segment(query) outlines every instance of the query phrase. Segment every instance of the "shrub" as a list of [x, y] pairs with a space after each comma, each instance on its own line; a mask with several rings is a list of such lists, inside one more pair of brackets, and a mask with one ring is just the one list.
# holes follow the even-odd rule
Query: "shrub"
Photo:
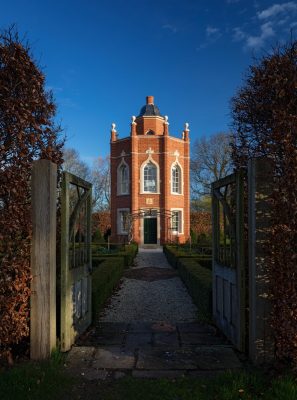
[[97, 257], [93, 263], [97, 266], [93, 269], [92, 276], [92, 309], [93, 321], [97, 317], [107, 299], [108, 299], [119, 282], [122, 276], [124, 269], [124, 257], [111, 257], [108, 259], [104, 259]]
[[62, 161], [61, 142], [58, 137], [60, 129], [55, 123], [55, 115], [56, 109], [51, 92], [46, 91], [44, 74], [40, 71], [31, 56], [29, 46], [22, 44], [17, 35], [12, 29], [0, 35], [0, 165], [0, 239], [2, 256], [0, 270], [0, 353], [8, 355], [13, 346], [29, 335], [30, 260], [31, 238], [32, 225], [31, 220], [31, 192], [30, 184], [32, 165], [32, 160], [41, 158], [50, 160], [60, 165]]
[[198, 319], [209, 322], [212, 320], [212, 274], [210, 270], [199, 265], [195, 259], [184, 258], [180, 258], [178, 262], [178, 271], [192, 298], [198, 309]]
[[98, 259], [107, 259], [113, 257], [120, 257], [124, 259], [124, 263], [125, 267], [130, 267], [128, 266], [132, 265], [133, 261], [136, 256], [138, 251], [138, 247], [137, 244], [132, 243], [134, 244], [126, 245], [115, 245], [111, 244], [110, 246], [110, 250], [107, 249], [107, 246], [93, 246], [93, 262], [97, 260]]

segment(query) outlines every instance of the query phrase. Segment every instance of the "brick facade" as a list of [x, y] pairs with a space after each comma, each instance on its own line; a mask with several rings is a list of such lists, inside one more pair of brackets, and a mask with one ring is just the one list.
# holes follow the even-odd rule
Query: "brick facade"
[[[116, 242], [121, 241], [127, 241], [131, 239], [140, 245], [153, 243], [162, 244], [171, 241], [185, 242], [189, 238], [190, 232], [189, 165], [190, 161], [189, 146], [189, 133], [188, 124], [186, 124], [181, 139], [170, 136], [168, 118], [161, 116], [152, 96], [148, 96], [146, 105], [142, 109], [139, 117], [132, 117], [130, 136], [122, 139], [118, 138], [114, 123], [112, 127], [111, 136], [111, 218], [112, 240]], [[173, 178], [172, 167], [177, 169], [177, 178]], [[155, 221], [148, 221], [148, 219], [155, 219]], [[174, 213], [175, 217], [171, 218]]]

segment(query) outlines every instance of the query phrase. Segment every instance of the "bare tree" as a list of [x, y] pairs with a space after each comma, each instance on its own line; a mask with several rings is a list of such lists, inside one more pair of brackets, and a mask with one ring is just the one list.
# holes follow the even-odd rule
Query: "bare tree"
[[110, 162], [109, 157], [98, 157], [94, 162], [91, 175], [91, 180], [93, 184], [93, 190], [94, 206], [95, 210], [110, 210]]
[[230, 143], [231, 141], [231, 136], [229, 133], [219, 132], [207, 138], [203, 137], [195, 141], [193, 146], [190, 169], [191, 171], [191, 183], [192, 197], [195, 199], [209, 195], [211, 190], [211, 183], [227, 175], [232, 172], [231, 151]]
[[81, 160], [78, 151], [73, 148], [64, 148], [63, 155], [63, 157], [64, 161], [62, 166], [63, 170], [71, 173], [78, 176], [83, 179], [89, 181], [91, 178], [91, 171], [89, 167], [85, 162]]

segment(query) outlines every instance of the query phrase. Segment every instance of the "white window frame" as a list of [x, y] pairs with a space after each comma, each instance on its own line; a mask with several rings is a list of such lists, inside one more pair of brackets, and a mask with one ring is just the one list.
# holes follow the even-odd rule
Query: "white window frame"
[[[176, 195], [183, 195], [183, 170], [179, 162], [175, 161], [176, 162], [172, 163], [170, 171], [170, 180], [171, 194]], [[172, 172], [174, 167], [176, 167], [176, 165], [179, 169], [179, 191], [177, 192], [173, 191], [173, 185]]]
[[[171, 213], [175, 212], [179, 212], [180, 217], [178, 231], [173, 231], [172, 229], [172, 234], [175, 235], [179, 235], [184, 234], [184, 212], [183, 208], [171, 208]], [[172, 227], [172, 223], [173, 219], [171, 217], [171, 229]]]
[[117, 211], [117, 234], [120, 235], [128, 235], [128, 230], [126, 231], [122, 230], [122, 226], [121, 213], [124, 212], [130, 213], [130, 209], [128, 208], [118, 208]]
[[[140, 173], [140, 193], [143, 194], [160, 194], [160, 171], [158, 163], [154, 161], [150, 156], [141, 166]], [[144, 169], [147, 164], [148, 164], [151, 163], [156, 166], [156, 191], [152, 192], [153, 191], [145, 191], [144, 188]]]
[[[130, 173], [128, 164], [126, 163], [124, 159], [122, 159], [122, 160], [118, 166], [117, 169], [117, 195], [129, 195], [130, 191], [129, 189], [130, 185]], [[122, 182], [121, 169], [124, 165], [127, 169], [127, 191], [125, 192], [122, 191]]]

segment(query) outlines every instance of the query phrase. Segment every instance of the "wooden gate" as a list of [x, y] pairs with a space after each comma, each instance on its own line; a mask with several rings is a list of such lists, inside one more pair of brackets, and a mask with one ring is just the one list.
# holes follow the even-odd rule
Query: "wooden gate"
[[245, 268], [246, 264], [244, 250], [244, 199], [243, 176], [242, 170], [237, 172], [217, 181], [212, 184], [212, 207], [213, 229], [213, 317], [216, 324], [235, 346], [239, 351], [245, 351], [245, 314], [246, 310], [245, 299]]
[[91, 219], [92, 185], [78, 177], [66, 172], [63, 173], [61, 200], [61, 337], [61, 351], [68, 351], [71, 347], [78, 335], [85, 331], [91, 322]]

